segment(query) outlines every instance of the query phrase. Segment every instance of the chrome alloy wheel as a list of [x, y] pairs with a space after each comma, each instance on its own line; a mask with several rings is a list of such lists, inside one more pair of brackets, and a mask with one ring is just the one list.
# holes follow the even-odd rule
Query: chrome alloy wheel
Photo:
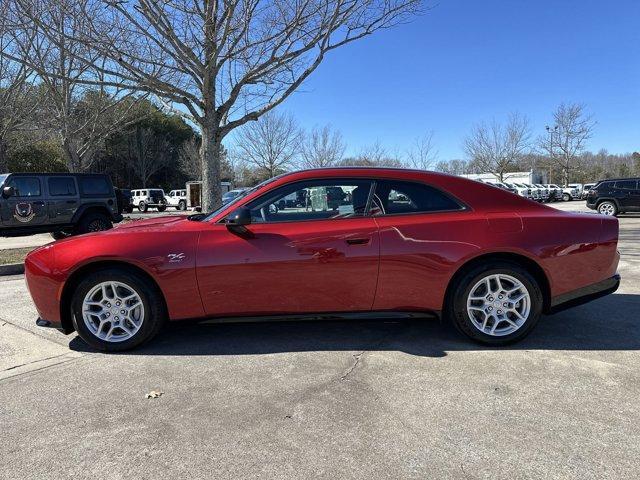
[[615, 206], [608, 202], [604, 202], [599, 206], [598, 211], [601, 214], [605, 215], [610, 216], [614, 215], [615, 211]]
[[123, 283], [114, 281], [110, 282], [102, 282], [91, 289], [86, 295], [83, 301], [82, 312], [84, 323], [92, 334], [102, 340], [109, 342], [121, 342], [131, 338], [139, 331], [144, 319], [144, 306], [140, 295], [131, 287]]
[[527, 320], [531, 309], [531, 298], [529, 292], [522, 282], [512, 276], [504, 274], [493, 274], [485, 277], [476, 283], [470, 291], [467, 301], [467, 311], [470, 319], [475, 327], [483, 333], [492, 336], [503, 336], [511, 334], [523, 326]]

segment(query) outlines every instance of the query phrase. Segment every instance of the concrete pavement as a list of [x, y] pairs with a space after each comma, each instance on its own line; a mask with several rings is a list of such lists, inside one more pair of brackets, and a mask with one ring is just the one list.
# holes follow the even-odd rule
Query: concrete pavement
[[[114, 355], [91, 353], [79, 339], [34, 326], [35, 314], [21, 277], [0, 278], [0, 478], [395, 478], [637, 478], [640, 452], [640, 334], [637, 324], [640, 319], [640, 218], [621, 218], [622, 286], [618, 293], [541, 320], [540, 324], [526, 341], [503, 349], [484, 348], [468, 342], [449, 327], [435, 321], [311, 322], [240, 325], [174, 326], [149, 345], [136, 352]], [[159, 399], [144, 399], [151, 389], [164, 392]], [[564, 209], [581, 209], [582, 203], [555, 204]]]

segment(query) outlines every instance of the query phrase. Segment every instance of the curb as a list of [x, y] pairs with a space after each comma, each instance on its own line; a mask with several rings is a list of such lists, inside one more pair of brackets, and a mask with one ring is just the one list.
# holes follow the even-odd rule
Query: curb
[[12, 264], [0, 265], [0, 276], [19, 275], [24, 273], [24, 263], [18, 263], [16, 264]]

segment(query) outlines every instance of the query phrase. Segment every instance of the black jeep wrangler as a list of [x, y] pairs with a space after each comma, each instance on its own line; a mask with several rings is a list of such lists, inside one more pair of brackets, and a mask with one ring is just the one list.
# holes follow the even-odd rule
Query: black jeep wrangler
[[101, 174], [75, 174], [16, 173], [12, 174], [0, 174], [0, 236], [20, 236], [48, 232], [56, 239], [71, 235], [110, 229], [114, 223], [122, 220], [122, 202], [118, 201], [117, 192], [108, 176]]

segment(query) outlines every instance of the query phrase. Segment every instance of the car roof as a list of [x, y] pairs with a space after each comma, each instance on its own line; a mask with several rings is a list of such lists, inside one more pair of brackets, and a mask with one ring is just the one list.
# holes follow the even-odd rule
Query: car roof
[[[554, 210], [513, 194], [507, 190], [463, 177], [437, 172], [423, 170], [386, 167], [324, 167], [326, 168], [309, 169], [282, 174], [263, 183], [259, 188], [252, 192], [244, 199], [242, 203], [248, 203], [265, 192], [293, 182], [315, 179], [334, 178], [344, 178], [381, 179], [424, 183], [441, 190], [454, 197], [461, 203], [474, 210], [494, 211], [531, 210]], [[224, 215], [225, 210], [221, 210], [215, 218], [216, 221]]]

